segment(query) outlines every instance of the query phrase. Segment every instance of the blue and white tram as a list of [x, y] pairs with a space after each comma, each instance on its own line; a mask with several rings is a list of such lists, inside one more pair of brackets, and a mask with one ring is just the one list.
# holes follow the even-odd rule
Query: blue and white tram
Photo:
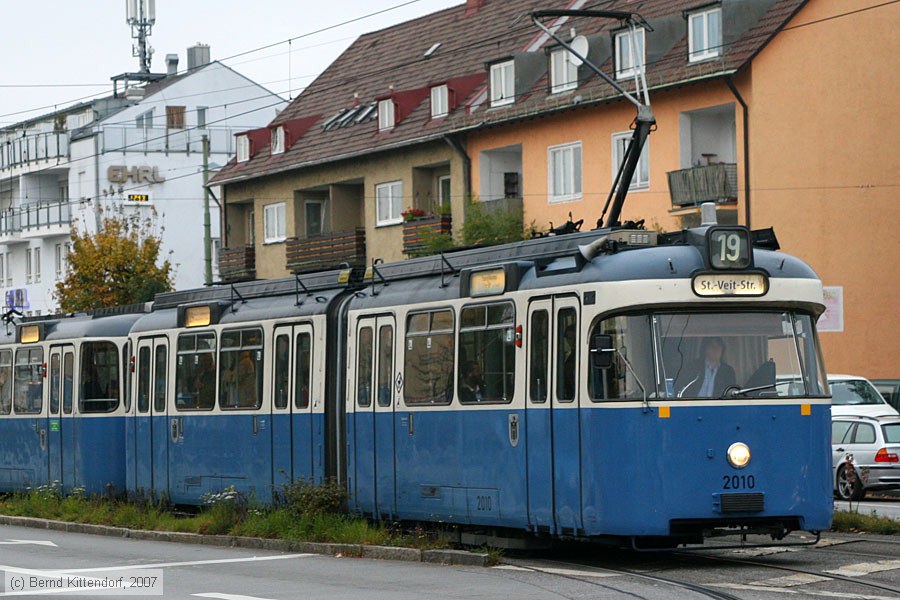
[[89, 494], [122, 494], [125, 485], [124, 452], [124, 416], [128, 403], [128, 391], [122, 375], [129, 356], [127, 334], [138, 315], [132, 314], [106, 315], [92, 315], [28, 320], [6, 331], [0, 353], [0, 491], [18, 491], [44, 485], [58, 486], [63, 493], [79, 487]]
[[168, 499], [177, 504], [198, 504], [204, 496], [230, 487], [265, 504], [282, 485], [294, 480], [323, 481], [326, 457], [325, 411], [326, 361], [325, 350], [326, 312], [339, 289], [325, 290], [301, 303], [296, 295], [270, 295], [267, 283], [265, 292], [251, 299], [228, 299], [228, 288], [211, 290], [226, 297], [206, 302], [194, 301], [195, 297], [209, 297], [208, 290], [160, 295], [154, 303], [153, 311], [137, 322], [130, 335], [134, 350], [133, 404], [127, 414], [127, 487], [130, 493]]
[[[546, 240], [546, 255], [468, 268], [449, 283], [444, 274], [402, 279], [403, 265], [383, 266], [369, 289], [349, 299], [346, 395], [347, 479], [354, 509], [377, 518], [435, 521], [531, 531], [536, 534], [593, 538], [611, 536], [668, 542], [699, 541], [714, 531], [737, 527], [781, 537], [793, 530], [818, 531], [830, 527], [829, 399], [814, 324], [823, 309], [821, 283], [809, 267], [793, 257], [753, 245], [749, 231], [739, 227], [711, 227], [670, 236], [656, 243], [656, 233], [619, 231], [563, 256]], [[707, 351], [719, 361], [704, 365]]]

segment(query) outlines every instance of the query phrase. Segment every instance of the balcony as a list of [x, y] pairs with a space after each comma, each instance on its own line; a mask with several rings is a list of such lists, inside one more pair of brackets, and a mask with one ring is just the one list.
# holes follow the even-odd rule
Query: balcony
[[0, 148], [0, 170], [21, 166], [25, 166], [33, 162], [65, 158], [68, 156], [68, 132], [49, 132], [47, 133], [34, 134], [7, 140]]
[[15, 241], [19, 238], [21, 231], [20, 215], [18, 211], [4, 211], [0, 213], [0, 243], [10, 243]]
[[203, 153], [202, 139], [205, 134], [209, 141], [210, 153], [234, 154], [234, 134], [243, 130], [227, 128], [193, 129], [168, 129], [164, 127], [154, 127], [142, 128], [127, 126], [105, 126], [102, 130], [102, 151], [107, 152], [135, 153], [144, 154], [157, 152], [162, 153]]
[[673, 209], [677, 209], [701, 205], [704, 202], [721, 202], [736, 201], [738, 196], [737, 183], [737, 164], [722, 163], [696, 167], [669, 172], [668, 176], [670, 195]]
[[71, 220], [70, 206], [68, 202], [53, 202], [28, 205], [20, 209], [21, 238], [36, 238], [70, 234]]
[[344, 263], [352, 267], [364, 267], [366, 262], [365, 239], [365, 229], [357, 228], [352, 230], [323, 234], [307, 238], [289, 238], [286, 243], [287, 269], [292, 272], [297, 273], [319, 271], [339, 268]]
[[252, 280], [256, 278], [255, 263], [255, 249], [253, 245], [247, 246], [240, 246], [232, 248], [222, 248], [219, 253], [219, 259], [218, 266], [221, 280], [225, 282], [235, 282]]

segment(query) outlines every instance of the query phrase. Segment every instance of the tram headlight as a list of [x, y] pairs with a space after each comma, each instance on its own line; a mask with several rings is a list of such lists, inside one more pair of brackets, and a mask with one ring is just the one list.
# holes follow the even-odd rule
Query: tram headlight
[[735, 442], [727, 449], [727, 460], [731, 466], [738, 469], [746, 467], [749, 463], [751, 458], [751, 453], [748, 446], [741, 442]]

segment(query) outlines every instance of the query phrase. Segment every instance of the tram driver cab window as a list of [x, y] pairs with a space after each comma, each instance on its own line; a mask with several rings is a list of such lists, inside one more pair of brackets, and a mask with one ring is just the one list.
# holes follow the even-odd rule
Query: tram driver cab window
[[[652, 338], [649, 317], [644, 315], [610, 317], [594, 325], [589, 339], [594, 340], [598, 336], [609, 336], [612, 342], [612, 354], [609, 368], [599, 368], [591, 361], [589, 383], [590, 398], [594, 401], [627, 400], [643, 400], [645, 392], [649, 398], [654, 390], [654, 382], [652, 352]], [[590, 348], [592, 354], [596, 348]]]

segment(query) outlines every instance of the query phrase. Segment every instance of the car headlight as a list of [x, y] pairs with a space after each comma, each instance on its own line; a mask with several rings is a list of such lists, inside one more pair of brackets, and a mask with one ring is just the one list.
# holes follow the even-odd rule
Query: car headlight
[[751, 458], [751, 453], [748, 446], [741, 442], [735, 442], [727, 449], [727, 460], [731, 466], [738, 469], [746, 467], [749, 463]]

